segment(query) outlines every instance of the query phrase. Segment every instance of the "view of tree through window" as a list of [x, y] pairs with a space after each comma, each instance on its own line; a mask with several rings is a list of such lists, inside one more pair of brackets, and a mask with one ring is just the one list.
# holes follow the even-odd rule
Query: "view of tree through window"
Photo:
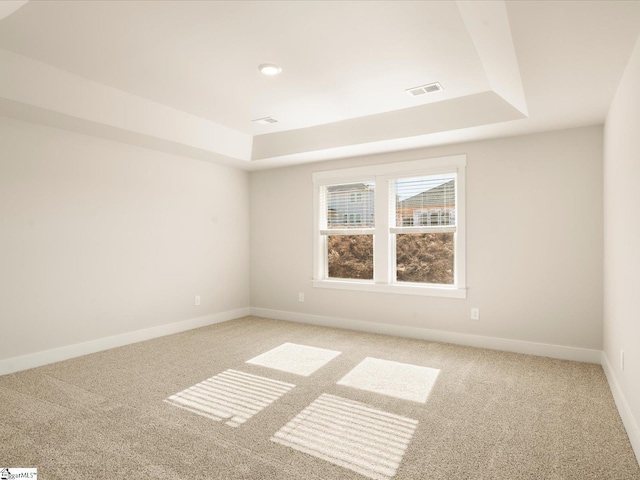
[[373, 235], [333, 235], [328, 237], [328, 278], [357, 279], [362, 279], [373, 280]]
[[[401, 234], [397, 236], [396, 241], [397, 281], [437, 284], [454, 284], [454, 247], [453, 234], [449, 233], [440, 234], [428, 233], [426, 234]], [[328, 237], [328, 278], [357, 279], [373, 280], [373, 235], [335, 235]]]
[[454, 284], [454, 241], [452, 233], [419, 233], [417, 234], [400, 234], [396, 236], [396, 242], [397, 282], [414, 282], [436, 284]]

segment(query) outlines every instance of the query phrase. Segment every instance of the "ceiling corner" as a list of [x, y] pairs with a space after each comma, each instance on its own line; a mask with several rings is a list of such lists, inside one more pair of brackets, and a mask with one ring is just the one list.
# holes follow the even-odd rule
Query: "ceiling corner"
[[528, 117], [528, 108], [525, 96], [517, 57], [511, 33], [511, 29], [505, 0], [480, 1], [458, 0], [456, 3], [461, 17], [477, 52], [492, 90], [524, 115]]

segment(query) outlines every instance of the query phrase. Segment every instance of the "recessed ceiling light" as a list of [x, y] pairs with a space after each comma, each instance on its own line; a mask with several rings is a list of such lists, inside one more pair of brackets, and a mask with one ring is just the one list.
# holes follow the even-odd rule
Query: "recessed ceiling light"
[[282, 72], [282, 68], [280, 66], [273, 64], [261, 64], [258, 68], [262, 74], [269, 76], [274, 76], [279, 74]]
[[425, 85], [411, 88], [405, 90], [407, 94], [413, 97], [422, 95], [432, 93], [438, 92], [443, 90], [442, 86], [437, 82]]
[[263, 117], [265, 118], [255, 119], [251, 121], [253, 122], [262, 125], [267, 125], [279, 122], [275, 119], [270, 117]]

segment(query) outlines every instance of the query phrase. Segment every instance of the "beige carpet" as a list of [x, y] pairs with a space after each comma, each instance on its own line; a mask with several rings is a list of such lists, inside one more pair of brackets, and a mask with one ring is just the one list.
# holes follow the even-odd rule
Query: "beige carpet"
[[640, 480], [640, 470], [616, 409], [601, 366], [248, 317], [237, 320], [0, 377], [0, 467], [37, 467], [40, 479], [186, 478], [193, 479], [557, 479]]

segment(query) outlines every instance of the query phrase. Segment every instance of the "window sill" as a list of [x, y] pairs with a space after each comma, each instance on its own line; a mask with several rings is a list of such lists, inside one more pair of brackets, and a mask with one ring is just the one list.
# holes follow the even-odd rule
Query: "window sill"
[[466, 288], [439, 286], [431, 286], [404, 284], [376, 284], [371, 282], [363, 281], [335, 280], [313, 280], [313, 287], [320, 288], [361, 291], [383, 293], [403, 294], [452, 298], [466, 298]]

